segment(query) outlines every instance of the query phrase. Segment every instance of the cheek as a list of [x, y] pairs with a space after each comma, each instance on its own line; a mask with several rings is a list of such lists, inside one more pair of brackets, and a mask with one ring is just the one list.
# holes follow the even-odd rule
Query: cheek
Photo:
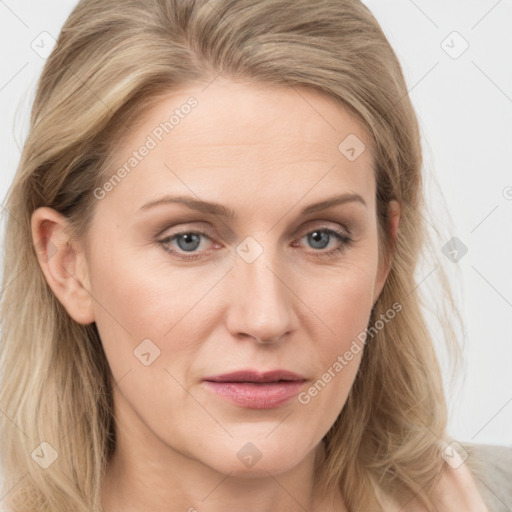
[[190, 400], [183, 388], [184, 374], [190, 365], [197, 347], [190, 320], [201, 307], [200, 298], [207, 292], [208, 286], [195, 282], [192, 287], [183, 269], [174, 269], [138, 259], [125, 253], [122, 258], [112, 250], [108, 259], [96, 259], [93, 271], [92, 293], [95, 299], [96, 324], [114, 380], [120, 384], [116, 387], [117, 399], [139, 413], [143, 419], [151, 422], [151, 428], [160, 425], [169, 426], [169, 420], [177, 406], [181, 407]]
[[[109, 246], [101, 249], [98, 245], [92, 253], [91, 264], [91, 293], [94, 298], [95, 320], [113, 375], [117, 380], [130, 371], [132, 380], [136, 374], [141, 377], [141, 386], [152, 383], [159, 385], [159, 378], [168, 388], [170, 376], [163, 370], [171, 368], [181, 375], [181, 368], [187, 368], [201, 340], [196, 331], [202, 323], [198, 320], [209, 317], [207, 309], [212, 307], [207, 295], [223, 275], [224, 270], [206, 270], [203, 275], [193, 274], [185, 268], [171, 265], [158, 249], [139, 251], [123, 247], [110, 238]], [[150, 395], [154, 392], [147, 388]]]
[[[318, 281], [316, 285], [311, 283], [316, 281], [310, 281], [309, 286], [303, 292], [304, 301], [318, 317], [331, 334], [329, 338], [331, 351], [341, 350], [347, 342], [366, 328], [373, 303], [373, 296], [376, 272], [376, 259], [360, 257], [357, 263], [348, 263], [336, 269], [336, 271]], [[304, 286], [308, 285], [305, 281]]]
[[354, 271], [346, 279], [342, 279], [339, 285], [336, 289], [328, 298], [330, 301], [327, 319], [331, 319], [332, 329], [337, 337], [345, 342], [358, 334], [363, 329], [365, 329], [368, 320], [372, 305], [372, 295], [374, 282], [371, 275], [366, 272], [358, 272]]
[[147, 247], [140, 249], [123, 246], [112, 238], [108, 246], [93, 251], [92, 266], [91, 292], [95, 300], [95, 310], [99, 323], [107, 326], [111, 324], [115, 330], [123, 332], [134, 340], [149, 338], [160, 338], [177, 323], [193, 303], [201, 289], [206, 287], [196, 281], [192, 283], [185, 269], [169, 265], [166, 261], [164, 251], [160, 253], [158, 248]]
[[320, 381], [316, 387], [323, 396], [321, 400], [325, 400], [327, 410], [341, 410], [357, 372], [365, 345], [365, 332], [367, 328], [373, 302], [373, 294], [375, 274], [373, 266], [368, 262], [364, 264], [361, 262], [341, 271], [329, 287], [324, 287], [324, 293], [307, 294], [311, 309], [316, 312], [324, 325], [323, 331], [329, 334], [315, 337], [319, 342], [317, 349], [321, 371]]

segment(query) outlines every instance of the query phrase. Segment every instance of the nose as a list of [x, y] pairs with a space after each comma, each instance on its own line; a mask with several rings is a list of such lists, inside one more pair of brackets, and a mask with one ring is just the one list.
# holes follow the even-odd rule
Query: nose
[[249, 262], [237, 255], [235, 259], [234, 267], [228, 275], [229, 297], [227, 311], [227, 327], [231, 334], [238, 338], [251, 338], [265, 344], [278, 342], [297, 328], [297, 318], [293, 305], [293, 285], [290, 281], [290, 273], [283, 270], [284, 266], [279, 264], [273, 251], [265, 249], [255, 261]]

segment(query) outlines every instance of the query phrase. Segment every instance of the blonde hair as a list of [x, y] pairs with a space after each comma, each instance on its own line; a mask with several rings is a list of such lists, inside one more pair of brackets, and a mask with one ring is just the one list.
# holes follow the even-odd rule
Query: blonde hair
[[[68, 217], [75, 239], [86, 236], [96, 203], [93, 191], [107, 179], [111, 157], [121, 139], [152, 104], [175, 87], [212, 81], [221, 71], [230, 78], [270, 84], [311, 87], [335, 99], [362, 122], [373, 139], [381, 257], [389, 243], [387, 204], [394, 198], [403, 206], [389, 277], [370, 315], [371, 326], [397, 301], [403, 308], [366, 346], [358, 373], [343, 410], [325, 437], [326, 457], [323, 482], [327, 489], [339, 488], [350, 511], [381, 510], [373, 485], [404, 502], [416, 496], [433, 512], [430, 494], [442, 473], [441, 443], [446, 441], [447, 410], [434, 342], [422, 311], [422, 290], [413, 278], [420, 258], [432, 244], [424, 218], [426, 210], [422, 178], [422, 156], [418, 123], [398, 60], [373, 14], [359, 0], [84, 0], [79, 2], [65, 23], [40, 78], [32, 110], [29, 131], [14, 180], [8, 194], [1, 320], [0, 452], [4, 471], [3, 501], [13, 512], [84, 512], [100, 506], [102, 479], [115, 446], [112, 395], [112, 377], [95, 323], [84, 325], [75, 322], [50, 290], [38, 263], [38, 242], [31, 239], [30, 216], [40, 205], [53, 208]], [[436, 274], [443, 288], [439, 315], [446, 347], [454, 359], [461, 354], [449, 315], [459, 317], [446, 275], [440, 265]], [[58, 457], [47, 469], [33, 462], [43, 440], [56, 450]]]

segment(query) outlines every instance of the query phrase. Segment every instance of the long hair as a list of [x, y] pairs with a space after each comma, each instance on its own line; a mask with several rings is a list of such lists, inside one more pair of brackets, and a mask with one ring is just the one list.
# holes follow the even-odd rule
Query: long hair
[[[447, 439], [447, 409], [435, 344], [440, 338], [454, 360], [461, 355], [452, 319], [460, 318], [447, 276], [440, 262], [434, 274], [441, 284], [438, 316], [442, 330], [435, 338], [427, 327], [423, 286], [414, 278], [421, 257], [434, 247], [427, 224], [420, 131], [399, 61], [372, 13], [358, 0], [81, 0], [67, 19], [39, 79], [27, 136], [16, 174], [6, 199], [5, 253], [1, 310], [2, 332], [0, 355], [0, 452], [3, 470], [3, 502], [14, 512], [85, 512], [99, 508], [102, 482], [115, 445], [112, 394], [114, 383], [95, 323], [83, 326], [72, 319], [50, 289], [39, 266], [38, 242], [31, 239], [30, 216], [37, 207], [50, 206], [68, 218], [75, 240], [87, 235], [96, 202], [94, 190], [109, 178], [111, 157], [123, 136], [157, 100], [177, 86], [212, 82], [219, 74], [249, 82], [310, 87], [332, 97], [361, 121], [372, 137], [381, 259], [389, 245], [387, 205], [394, 198], [403, 206], [389, 276], [370, 316], [368, 342], [346, 404], [324, 439], [327, 459], [323, 467], [325, 489], [339, 488], [350, 511], [381, 510], [375, 489], [381, 489], [404, 503], [416, 496], [433, 512], [430, 495], [441, 474], [444, 462], [439, 452]], [[402, 306], [391, 321], [381, 322], [394, 303]]]

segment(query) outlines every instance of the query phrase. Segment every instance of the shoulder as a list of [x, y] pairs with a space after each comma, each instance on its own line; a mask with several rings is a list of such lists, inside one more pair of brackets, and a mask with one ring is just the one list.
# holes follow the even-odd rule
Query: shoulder
[[437, 510], [445, 512], [457, 512], [463, 510], [467, 512], [494, 512], [489, 509], [477, 485], [474, 477], [470, 469], [467, 464], [463, 463], [459, 465], [446, 463], [444, 466], [443, 473], [438, 483], [434, 489], [432, 496], [433, 502]]
[[452, 450], [451, 454], [447, 455], [444, 473], [435, 490], [436, 507], [440, 510], [448, 512], [462, 510], [470, 512], [510, 512], [512, 508], [512, 447], [497, 446], [465, 442], [449, 443], [455, 447], [456, 453]]
[[[456, 447], [456, 451], [446, 455], [443, 473], [431, 495], [432, 500], [436, 510], [440, 512], [512, 512], [512, 447], [487, 445], [464, 442], [450, 444]], [[403, 506], [396, 503], [374, 486], [380, 502], [386, 512], [426, 512], [424, 507], [415, 500]]]
[[465, 450], [464, 456], [467, 457], [463, 464], [468, 468], [472, 475], [476, 486], [484, 500], [490, 512], [509, 512], [512, 508], [512, 447], [495, 445], [480, 444], [465, 442], [460, 442], [461, 447]]

